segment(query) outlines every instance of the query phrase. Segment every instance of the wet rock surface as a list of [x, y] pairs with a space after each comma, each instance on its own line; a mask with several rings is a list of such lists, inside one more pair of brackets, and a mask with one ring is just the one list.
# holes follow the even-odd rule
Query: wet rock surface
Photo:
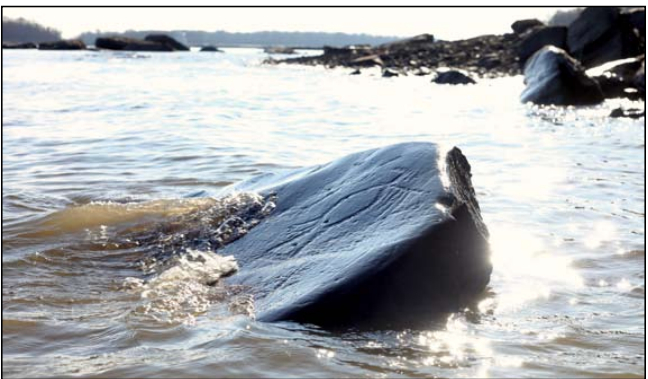
[[263, 196], [275, 196], [276, 209], [246, 235], [219, 250], [219, 254], [234, 255], [240, 267], [239, 273], [227, 279], [228, 284], [248, 286], [254, 294], [257, 318], [263, 321], [287, 320], [329, 326], [367, 326], [378, 327], [409, 326], [429, 322], [431, 315], [460, 309], [484, 290], [492, 271], [487, 242], [488, 231], [482, 220], [471, 182], [470, 165], [457, 147], [447, 153], [430, 143], [405, 143], [353, 154], [327, 164], [282, 174], [261, 176], [235, 186], [235, 191], [258, 191]]

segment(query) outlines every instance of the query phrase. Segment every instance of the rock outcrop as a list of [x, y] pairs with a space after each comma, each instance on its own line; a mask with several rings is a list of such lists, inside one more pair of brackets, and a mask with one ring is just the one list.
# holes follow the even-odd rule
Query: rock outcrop
[[122, 37], [100, 37], [96, 39], [95, 46], [100, 49], [127, 51], [149, 51], [153, 52], [158, 51], [166, 52], [175, 51], [188, 51], [189, 48], [181, 44], [170, 37], [163, 35], [149, 35], [144, 40]]
[[431, 143], [405, 143], [353, 154], [327, 164], [283, 174], [261, 176], [235, 186], [233, 191], [254, 191], [274, 199], [277, 208], [245, 236], [219, 250], [219, 254], [234, 255], [240, 267], [238, 274], [227, 279], [227, 283], [248, 287], [254, 296], [257, 319], [264, 321], [294, 321], [330, 327], [347, 326], [396, 327], [429, 323], [431, 316], [462, 309], [486, 288], [492, 270], [487, 239], [488, 231], [482, 219], [471, 181], [470, 166], [458, 148], [446, 152]]
[[531, 57], [525, 67], [524, 71], [526, 87], [521, 96], [521, 101], [544, 105], [588, 105], [600, 103], [604, 100], [604, 95], [597, 81], [587, 75], [581, 65], [563, 50], [552, 46], [545, 46]]
[[173, 51], [190, 51], [189, 47], [188, 47], [169, 36], [162, 34], [154, 34], [145, 36], [145, 41], [157, 43], [167, 46]]

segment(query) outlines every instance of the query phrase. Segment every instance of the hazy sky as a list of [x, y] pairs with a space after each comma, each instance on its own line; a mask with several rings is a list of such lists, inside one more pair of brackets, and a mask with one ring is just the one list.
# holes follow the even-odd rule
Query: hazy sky
[[85, 31], [123, 31], [129, 29], [147, 29], [170, 30], [174, 29], [243, 32], [268, 30], [361, 33], [395, 36], [411, 36], [424, 33], [434, 34], [437, 38], [448, 39], [468, 38], [482, 34], [510, 32], [510, 24], [517, 19], [534, 18], [545, 20], [559, 8], [346, 8], [146, 8], [35, 8], [3, 7], [3, 15], [14, 18], [21, 17], [61, 30], [64, 38], [72, 38]]

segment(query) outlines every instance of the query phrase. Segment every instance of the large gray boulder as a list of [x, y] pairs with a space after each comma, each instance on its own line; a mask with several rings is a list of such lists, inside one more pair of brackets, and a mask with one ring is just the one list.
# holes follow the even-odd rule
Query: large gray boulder
[[544, 105], [588, 105], [600, 103], [604, 100], [604, 95], [597, 81], [587, 75], [581, 65], [563, 50], [552, 46], [545, 46], [529, 59], [524, 70], [526, 88], [522, 91], [521, 101]]
[[482, 219], [471, 181], [470, 165], [457, 147], [446, 153], [432, 143], [404, 143], [353, 154], [330, 163], [283, 174], [261, 176], [235, 186], [235, 191], [255, 191], [267, 197], [275, 195], [276, 209], [246, 235], [219, 250], [219, 254], [234, 255], [240, 267], [238, 274], [227, 279], [228, 284], [245, 286], [254, 294], [257, 319], [264, 321], [294, 321], [329, 326], [368, 326], [379, 327], [412, 326], [429, 322], [432, 316], [461, 309], [485, 289], [492, 270], [487, 239], [488, 231]]

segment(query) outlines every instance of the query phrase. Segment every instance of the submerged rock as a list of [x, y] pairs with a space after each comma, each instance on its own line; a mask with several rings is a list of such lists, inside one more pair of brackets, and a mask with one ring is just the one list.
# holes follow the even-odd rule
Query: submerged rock
[[597, 81], [587, 75], [579, 63], [568, 55], [564, 50], [551, 46], [546, 46], [531, 57], [525, 67], [524, 71], [526, 87], [521, 96], [521, 101], [544, 105], [587, 105], [601, 103], [605, 98]]
[[79, 40], [59, 40], [61, 41], [45, 42], [39, 43], [38, 48], [40, 50], [83, 50], [87, 48], [83, 41]]
[[436, 77], [431, 81], [438, 84], [450, 84], [454, 85], [459, 84], [474, 84], [477, 82], [462, 72], [457, 70], [448, 70], [450, 71], [439, 72]]
[[218, 251], [222, 255], [234, 255], [240, 267], [239, 273], [227, 279], [227, 283], [248, 287], [254, 295], [257, 319], [264, 321], [287, 320], [329, 326], [412, 326], [429, 322], [432, 315], [461, 309], [483, 291], [489, 280], [492, 269], [487, 241], [488, 231], [482, 219], [471, 181], [470, 166], [460, 150], [455, 148], [446, 153], [431, 143], [405, 143], [353, 154], [330, 163], [283, 174], [261, 176], [235, 186], [234, 191], [255, 191], [265, 196], [275, 195], [276, 209], [246, 235]]

